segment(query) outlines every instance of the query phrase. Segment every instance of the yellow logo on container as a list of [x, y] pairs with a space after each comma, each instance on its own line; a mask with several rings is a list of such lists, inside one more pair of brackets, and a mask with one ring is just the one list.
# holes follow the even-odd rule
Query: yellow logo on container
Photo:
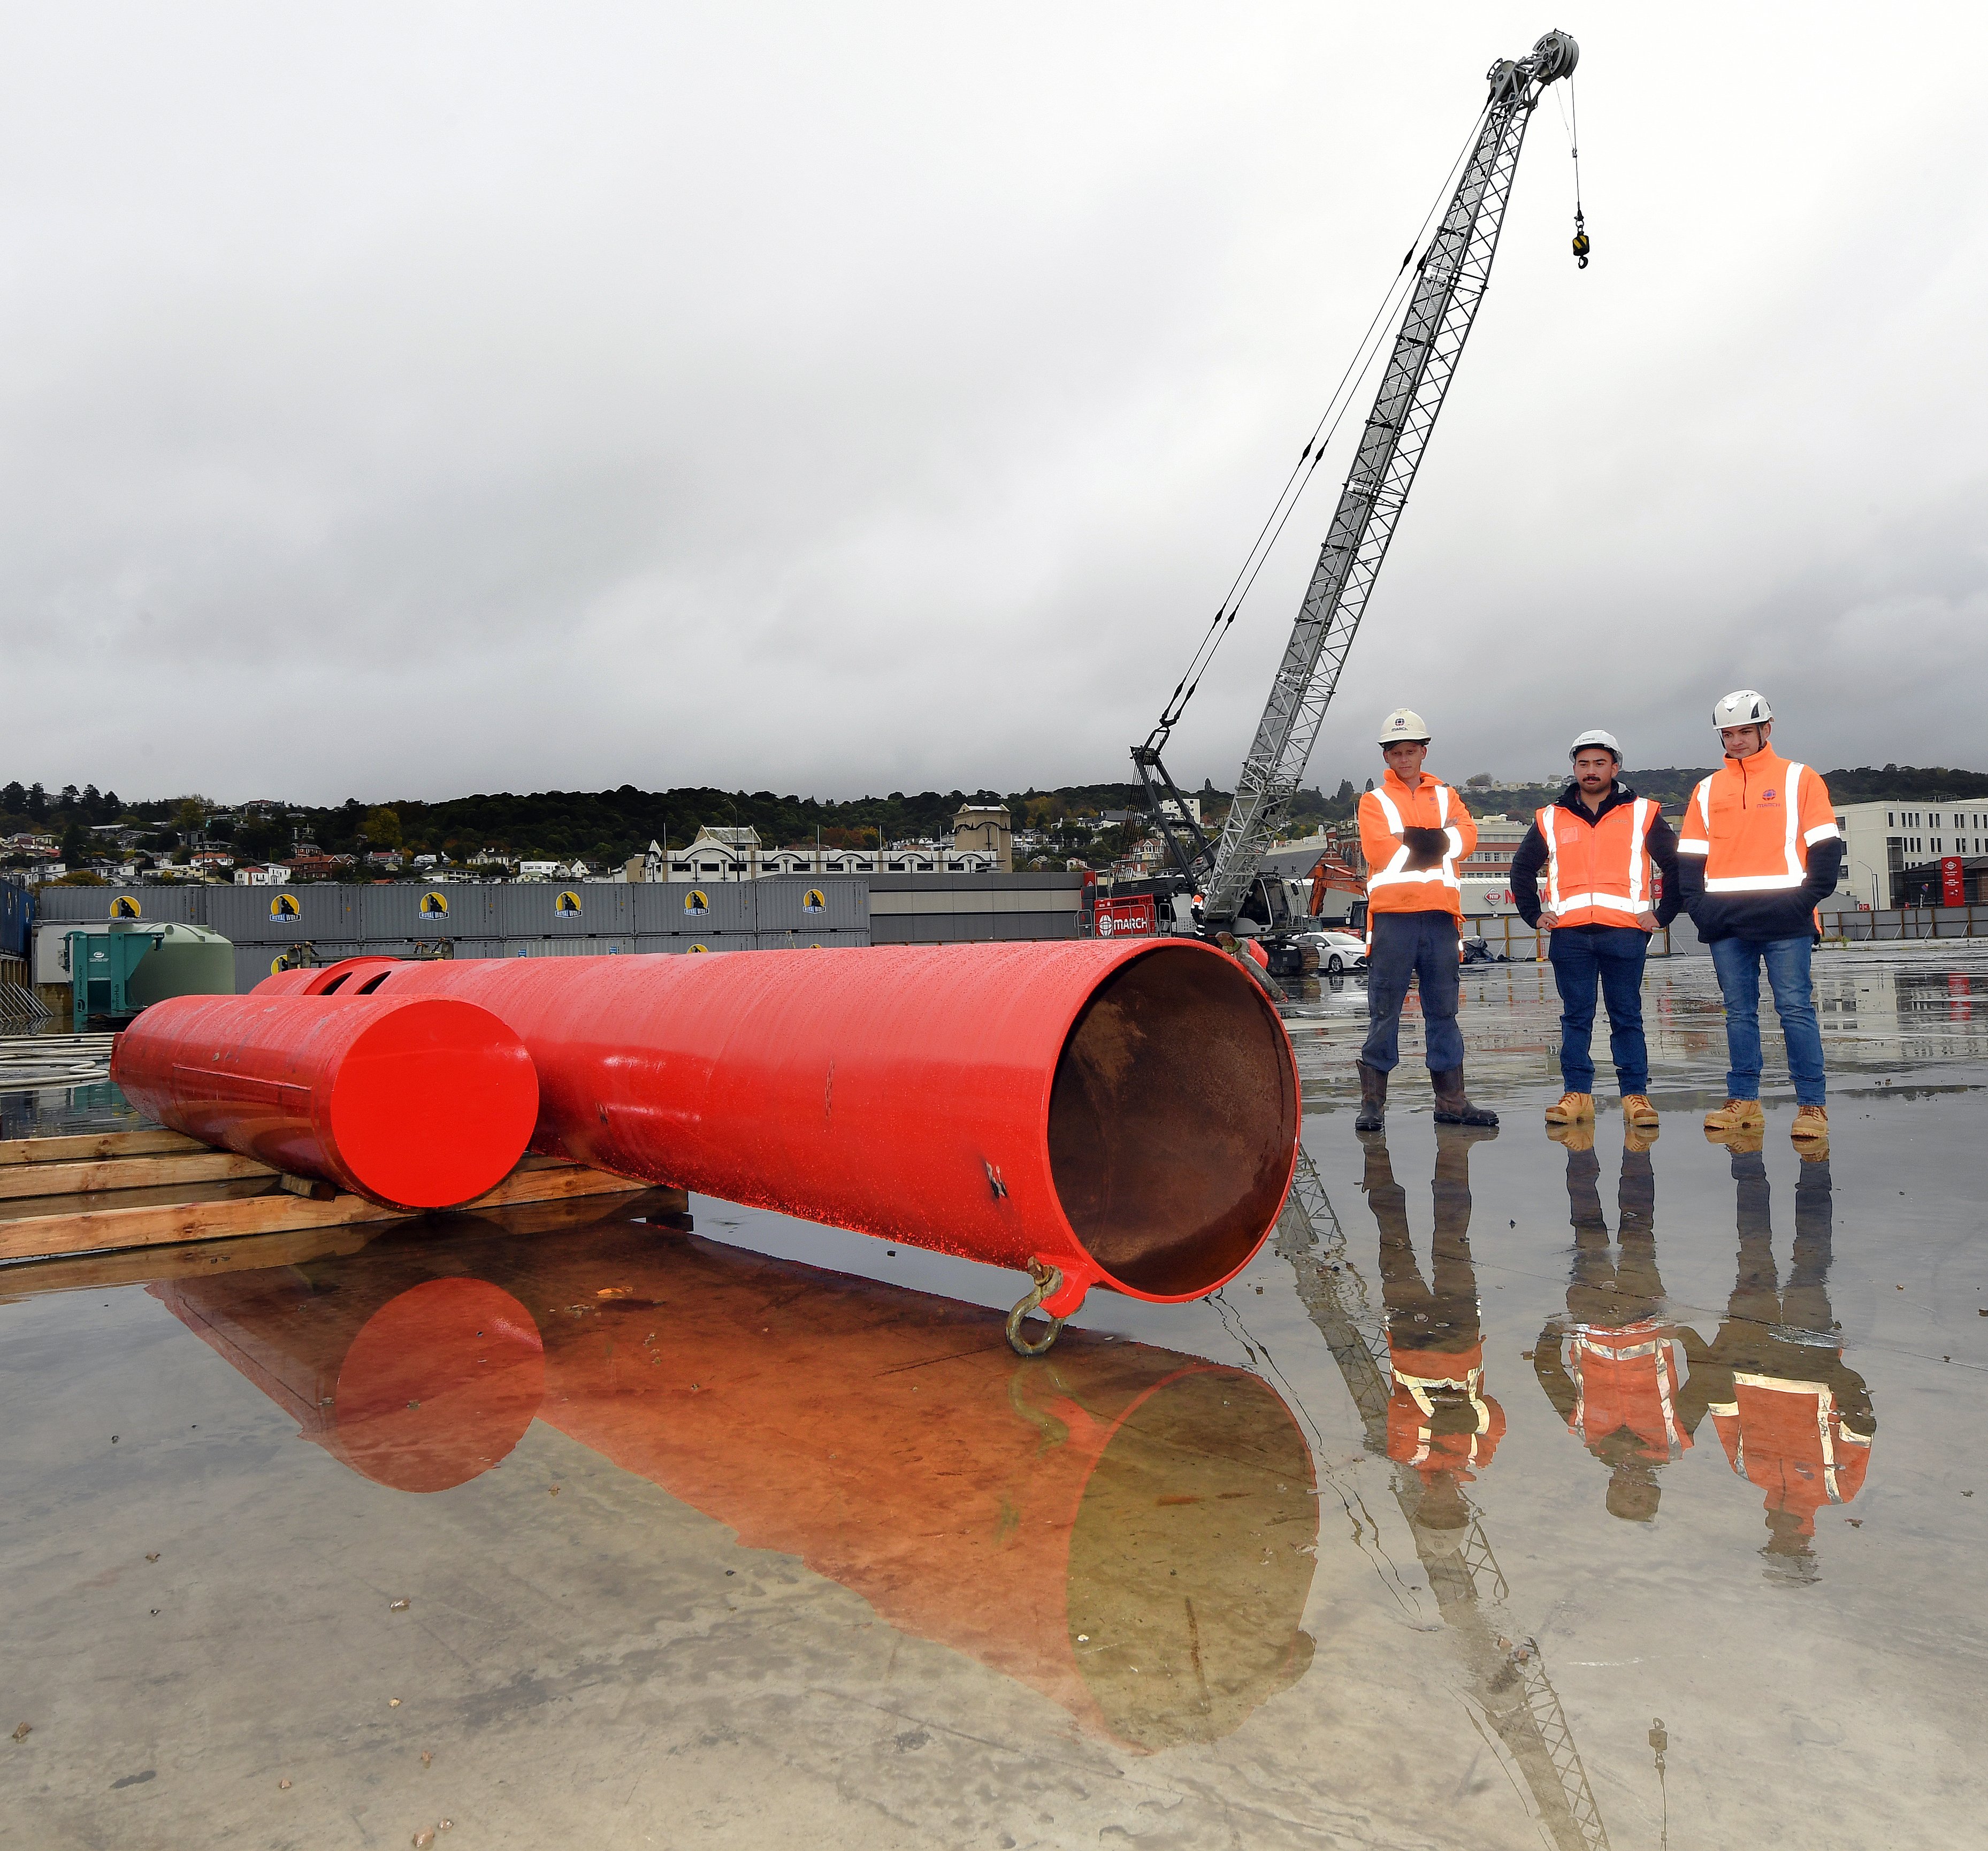
[[139, 901], [134, 897], [122, 894], [113, 900], [109, 916], [113, 918], [136, 918], [141, 916], [142, 909]]
[[286, 955], [279, 954], [272, 960], [270, 971], [272, 975], [280, 974], [289, 968]]
[[693, 888], [686, 894], [684, 904], [685, 910], [688, 914], [697, 916], [702, 916], [708, 913], [709, 904], [708, 895], [702, 890]]
[[272, 897], [269, 905], [270, 916], [275, 919], [296, 919], [301, 917], [300, 903], [296, 897], [287, 893], [279, 893]]
[[689, 948], [690, 954], [704, 954], [708, 952], [708, 947], [700, 943], [693, 943]]
[[556, 912], [560, 914], [577, 915], [582, 912], [582, 904], [580, 897], [576, 891], [570, 890], [563, 891], [558, 895], [556, 903]]
[[824, 892], [819, 889], [810, 889], [803, 897], [803, 910], [805, 914], [824, 914], [827, 907]]
[[438, 891], [431, 891], [424, 894], [420, 903], [420, 911], [424, 915], [445, 916], [448, 910], [448, 902], [446, 895]]

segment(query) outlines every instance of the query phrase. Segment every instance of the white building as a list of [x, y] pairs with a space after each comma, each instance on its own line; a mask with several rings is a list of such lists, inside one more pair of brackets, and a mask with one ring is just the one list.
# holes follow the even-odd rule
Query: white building
[[288, 885], [290, 877], [290, 869], [281, 865], [248, 864], [235, 868], [233, 876], [234, 884], [247, 887]]
[[1988, 799], [1937, 802], [1921, 799], [1877, 799], [1836, 805], [1836, 819], [1846, 845], [1838, 893], [1846, 900], [1875, 910], [1888, 910], [1899, 904], [1898, 878], [1905, 868], [1946, 856], [1988, 854]]
[[753, 828], [704, 826], [688, 846], [664, 851], [653, 842], [647, 855], [628, 860], [624, 879], [703, 883], [797, 875], [871, 874], [882, 873], [987, 873], [1001, 866], [1007, 838], [1000, 831], [1000, 848], [966, 848], [931, 841], [895, 844], [887, 849], [847, 849], [803, 844], [769, 849], [764, 846]]

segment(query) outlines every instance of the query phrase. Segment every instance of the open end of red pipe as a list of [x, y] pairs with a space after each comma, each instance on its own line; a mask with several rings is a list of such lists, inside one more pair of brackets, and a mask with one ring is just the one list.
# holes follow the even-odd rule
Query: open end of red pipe
[[1281, 1026], [1253, 983], [1225, 960], [1198, 947], [1162, 946], [1114, 971], [1087, 1001], [1067, 1039], [1052, 1083], [1049, 1149], [1053, 1182], [1070, 1224], [1086, 1250], [1119, 1282], [1158, 1298], [1197, 1296], [1229, 1277], [1253, 1252], [1280, 1210], [1292, 1170], [1300, 1107], [1296, 1079]]

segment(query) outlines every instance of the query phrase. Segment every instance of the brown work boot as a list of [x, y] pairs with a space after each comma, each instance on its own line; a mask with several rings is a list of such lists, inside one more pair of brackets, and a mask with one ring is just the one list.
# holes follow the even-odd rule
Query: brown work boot
[[1829, 1137], [1829, 1126], [1825, 1108], [1819, 1105], [1802, 1105], [1798, 1107], [1791, 1129], [1790, 1137], [1797, 1144], [1826, 1143]]
[[1757, 1130], [1764, 1128], [1764, 1113], [1758, 1099], [1728, 1099], [1723, 1106], [1706, 1114], [1703, 1124], [1707, 1132], [1730, 1133], [1743, 1130]]
[[1548, 1125], [1547, 1135], [1551, 1140], [1571, 1151], [1591, 1151], [1594, 1147], [1594, 1127], [1591, 1116], [1585, 1120], [1578, 1120]]
[[1648, 1128], [1657, 1126], [1660, 1120], [1657, 1110], [1645, 1094], [1624, 1095], [1621, 1102], [1626, 1124], [1631, 1126]]
[[1361, 1104], [1354, 1126], [1357, 1133], [1377, 1133], [1384, 1130], [1388, 1076], [1387, 1071], [1375, 1069], [1362, 1062], [1356, 1064], [1361, 1088]]
[[1435, 1097], [1434, 1120], [1438, 1125], [1456, 1124], [1495, 1129], [1499, 1122], [1495, 1112], [1474, 1105], [1467, 1098], [1462, 1068], [1459, 1066], [1444, 1072], [1432, 1072], [1431, 1077]]
[[1550, 1125], [1562, 1126], [1594, 1120], [1595, 1114], [1594, 1096], [1590, 1093], [1567, 1091], [1555, 1103], [1545, 1109], [1545, 1121]]

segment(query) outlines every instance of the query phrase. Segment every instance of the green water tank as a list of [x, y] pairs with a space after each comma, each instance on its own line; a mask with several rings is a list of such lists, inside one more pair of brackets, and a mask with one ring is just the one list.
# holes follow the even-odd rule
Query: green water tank
[[92, 1017], [128, 1018], [157, 1001], [180, 995], [232, 995], [235, 991], [232, 941], [205, 928], [187, 924], [113, 920], [104, 927], [67, 934], [73, 991], [73, 1029], [80, 1032]]

